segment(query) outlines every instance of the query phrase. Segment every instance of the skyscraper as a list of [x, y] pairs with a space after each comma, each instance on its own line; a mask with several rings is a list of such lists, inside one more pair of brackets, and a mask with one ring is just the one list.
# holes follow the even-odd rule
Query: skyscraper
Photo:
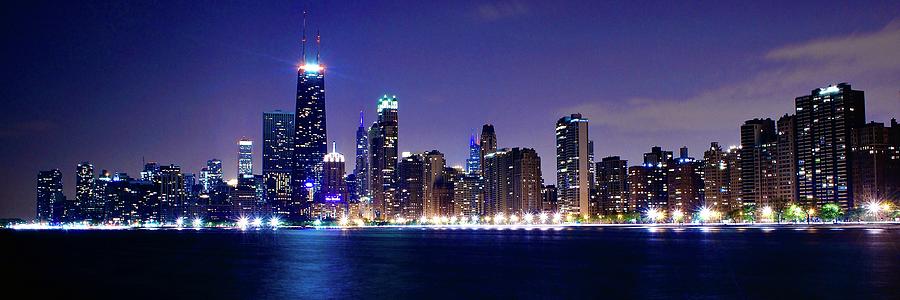
[[492, 124], [485, 124], [482, 128], [480, 140], [480, 157], [479, 161], [483, 170], [484, 157], [488, 154], [495, 152], [497, 149], [497, 137], [494, 128]]
[[845, 209], [854, 207], [851, 166], [852, 166], [851, 144], [850, 143], [852, 130], [865, 124], [864, 91], [853, 90], [847, 82], [813, 90], [810, 95], [799, 96], [795, 100], [797, 155], [799, 202], [805, 205], [818, 206], [828, 203], [836, 203]]
[[[453, 215], [457, 216], [474, 217], [480, 214], [480, 207], [482, 207], [483, 197], [483, 182], [481, 176], [477, 174], [461, 174], [454, 182], [454, 210]], [[480, 169], [475, 171], [480, 173]]]
[[583, 118], [581, 114], [573, 114], [558, 120], [556, 124], [556, 137], [557, 185], [559, 201], [559, 211], [565, 215], [579, 215], [583, 217], [590, 217], [591, 167], [590, 154], [590, 144], [588, 132], [588, 120]]
[[364, 125], [364, 116], [361, 110], [360, 115], [359, 126], [356, 132], [356, 159], [354, 172], [356, 183], [356, 191], [355, 195], [351, 195], [354, 199], [359, 200], [369, 197], [370, 193], [369, 159], [369, 144], [367, 131]]
[[286, 219], [295, 219], [299, 213], [299, 203], [292, 202], [291, 179], [293, 152], [294, 120], [294, 114], [287, 112], [277, 110], [263, 113], [263, 158], [262, 163], [266, 197], [270, 204], [274, 214]]
[[423, 178], [424, 188], [424, 213], [426, 217], [431, 218], [435, 216], [441, 216], [438, 201], [438, 197], [435, 192], [437, 182], [442, 179], [446, 162], [444, 154], [436, 150], [426, 151], [423, 155], [424, 167], [424, 174]]
[[370, 155], [370, 188], [373, 200], [374, 218], [381, 220], [387, 220], [400, 214], [400, 206], [396, 199], [396, 170], [398, 154], [397, 150], [398, 142], [398, 99], [394, 96], [385, 95], [378, 100], [377, 105], [378, 120], [372, 126], [369, 131]]
[[347, 212], [348, 196], [347, 185], [344, 179], [345, 173], [345, 157], [336, 151], [336, 144], [334, 144], [332, 152], [323, 157], [322, 187], [316, 205], [320, 207], [316, 215], [323, 217], [343, 217]]
[[742, 188], [741, 192], [744, 205], [756, 205], [761, 206], [774, 205], [776, 185], [775, 154], [777, 138], [774, 121], [770, 119], [754, 119], [747, 121], [740, 127], [741, 139]]
[[656, 146], [651, 148], [651, 152], [645, 153], [643, 158], [644, 162], [643, 165], [630, 167], [628, 180], [629, 182], [630, 196], [629, 201], [638, 211], [643, 212], [651, 208], [664, 209], [668, 209], [668, 196], [669, 192], [668, 177], [674, 170], [674, 161], [672, 151], [663, 151], [660, 147]]
[[611, 215], [634, 211], [635, 208], [630, 206], [628, 200], [628, 188], [627, 179], [628, 175], [627, 170], [628, 168], [626, 160], [622, 160], [618, 155], [602, 158], [601, 162], [596, 163], [596, 182], [600, 199], [600, 206], [602, 214]]
[[897, 145], [890, 142], [889, 133], [890, 127], [886, 128], [883, 123], [871, 122], [853, 130], [852, 137], [852, 147], [853, 162], [852, 167], [853, 189], [853, 196], [857, 206], [863, 205], [869, 202], [886, 201], [896, 202], [900, 197], [900, 149]]
[[476, 140], [474, 133], [470, 136], [469, 145], [469, 155], [466, 161], [466, 167], [465, 172], [468, 174], [481, 174], [481, 168], [480, 164], [481, 158], [481, 147]]
[[36, 213], [35, 220], [39, 222], [57, 223], [62, 221], [62, 213], [65, 203], [65, 197], [63, 193], [62, 178], [61, 170], [56, 169], [45, 171], [39, 171], [37, 178], [37, 190]]
[[[327, 153], [326, 107], [325, 88], [325, 66], [320, 64], [318, 54], [313, 62], [307, 61], [306, 56], [305, 14], [304, 21], [301, 55], [301, 64], [298, 69], [295, 120], [293, 169], [291, 178], [292, 182], [291, 186], [294, 202], [308, 204], [313, 200], [310, 196], [314, 190], [318, 189], [323, 160], [322, 159]], [[316, 38], [317, 46], [320, 39], [318, 34]]]
[[425, 178], [426, 170], [423, 156], [420, 154], [412, 154], [408, 152], [404, 152], [398, 164], [398, 191], [398, 198], [402, 211], [403, 216], [410, 219], [417, 219], [424, 215], [424, 200]]
[[176, 165], [160, 166], [159, 179], [159, 208], [158, 219], [160, 223], [171, 224], [175, 223], [178, 218], [183, 216], [183, 209], [185, 197], [184, 178], [180, 167]]
[[[94, 188], [95, 181], [93, 165], [89, 162], [82, 162], [77, 165], [76, 172], [76, 192], [75, 196], [76, 214], [78, 215], [78, 219], [85, 220], [92, 222], [97, 222], [101, 221], [97, 217], [97, 212], [92, 205], [95, 199], [94, 195], [95, 187]], [[102, 216], [102, 210], [98, 213]]]
[[242, 138], [238, 143], [239, 147], [239, 151], [238, 168], [237, 177], [239, 178], [251, 176], [253, 175], [252, 164], [252, 141], [246, 138]]
[[542, 211], [542, 179], [540, 167], [540, 159], [535, 150], [528, 148], [515, 148], [509, 149], [505, 148], [486, 155], [484, 161], [484, 194], [485, 208], [484, 214], [491, 215], [499, 213], [509, 214], [532, 213]]
[[217, 159], [212, 159], [207, 161], [207, 166], [201, 170], [200, 177], [200, 183], [203, 189], [203, 193], [209, 193], [216, 187], [224, 184], [222, 169], [222, 162]]
[[796, 149], [796, 118], [792, 115], [786, 114], [777, 120], [776, 125], [777, 133], [775, 155], [775, 174], [776, 178], [775, 195], [776, 204], [783, 203], [793, 203], [797, 201], [797, 172]]
[[676, 159], [672, 171], [668, 176], [668, 197], [667, 204], [669, 212], [681, 211], [682, 212], [692, 212], [699, 211], [704, 202], [704, 184], [703, 184], [701, 163], [689, 156], [687, 147], [680, 148], [680, 157]]
[[704, 158], [702, 163], [702, 167], [704, 184], [704, 205], [709, 208], [716, 211], [731, 211], [729, 204], [731, 197], [729, 168], [728, 163], [728, 153], [721, 148], [717, 142], [712, 142], [708, 150], [704, 152]]

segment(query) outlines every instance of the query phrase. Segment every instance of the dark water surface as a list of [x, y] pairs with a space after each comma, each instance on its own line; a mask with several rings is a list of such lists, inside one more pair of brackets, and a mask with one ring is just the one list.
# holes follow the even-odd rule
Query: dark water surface
[[629, 298], [787, 298], [900, 299], [900, 228], [868, 229], [792, 228], [783, 226], [770, 231], [757, 227], [713, 229], [689, 228], [681, 230], [614, 227], [583, 227], [543, 230], [377, 228], [341, 230], [279, 230], [275, 231], [199, 230], [63, 231], [0, 231], [5, 274], [16, 275], [4, 280], [4, 295], [19, 289], [39, 298], [54, 294], [92, 298], [222, 299], [299, 298]]

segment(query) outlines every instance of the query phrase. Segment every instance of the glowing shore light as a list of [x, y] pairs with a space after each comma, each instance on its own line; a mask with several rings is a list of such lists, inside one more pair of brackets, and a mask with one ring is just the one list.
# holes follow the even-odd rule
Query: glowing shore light
[[420, 217], [419, 222], [421, 224], [426, 224], [428, 222], [428, 218], [424, 215]]
[[553, 215], [553, 223], [561, 223], [562, 219], [562, 214], [558, 212]]
[[314, 221], [313, 224], [315, 226], [320, 226], [322, 225], [322, 221], [318, 219]]
[[200, 218], [194, 218], [192, 222], [192, 226], [195, 228], [200, 228], [202, 225], [202, 219]]
[[456, 223], [458, 219], [456, 216], [451, 216], [449, 220], [451, 224]]
[[182, 217], [178, 217], [175, 222], [177, 227], [183, 227], [184, 223], [184, 218]]
[[237, 227], [243, 230], [247, 228], [249, 224], [249, 219], [245, 217], [240, 217], [237, 223]]
[[526, 223], [532, 223], [534, 215], [530, 213], [525, 213], [523, 217], [523, 221]]
[[541, 212], [539, 215], [538, 220], [539, 218], [540, 223], [544, 224], [545, 223], [548, 221], [549, 217], [546, 212]]
[[702, 207], [699, 213], [700, 220], [705, 222], [712, 218], [712, 217], [714, 214], [712, 210], [710, 208], [706, 207]]
[[770, 206], [766, 206], [762, 208], [761, 213], [764, 219], [770, 220], [773, 218], [774, 214], [774, 210]]
[[684, 214], [681, 210], [677, 210], [672, 213], [673, 221], [676, 222], [682, 220], [684, 216]]
[[503, 213], [497, 213], [495, 217], [494, 218], [494, 222], [495, 224], [499, 224], [503, 222], [505, 219], [505, 217]]
[[512, 224], [518, 223], [519, 219], [520, 218], [516, 215], [511, 215], [509, 218], [510, 223], [514, 223]]
[[647, 216], [651, 221], [652, 222], [656, 222], [659, 220], [663, 219], [665, 213], [655, 208], [649, 208], [647, 212]]
[[263, 220], [261, 218], [257, 217], [253, 220], [252, 225], [255, 227], [259, 227], [263, 224]]
[[342, 226], [346, 226], [348, 225], [350, 221], [348, 217], [346, 216], [344, 216], [340, 219], [339, 224]]
[[269, 221], [269, 226], [273, 227], [274, 228], [275, 228], [281, 225], [281, 220], [277, 217], [271, 217]]

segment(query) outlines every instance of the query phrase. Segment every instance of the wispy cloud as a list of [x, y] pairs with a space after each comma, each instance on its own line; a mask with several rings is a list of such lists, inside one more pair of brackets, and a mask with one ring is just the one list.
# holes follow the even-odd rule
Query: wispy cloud
[[11, 137], [17, 137], [41, 133], [49, 131], [58, 127], [54, 122], [39, 120], [29, 121], [7, 124], [6, 126], [0, 127], [0, 138]]
[[736, 128], [744, 120], [756, 117], [775, 117], [793, 111], [793, 98], [808, 90], [831, 83], [846, 81], [867, 92], [866, 102], [868, 115], [882, 117], [900, 112], [898, 97], [900, 78], [900, 22], [895, 21], [875, 32], [825, 38], [774, 49], [762, 55], [760, 62], [778, 64], [776, 68], [760, 72], [742, 81], [722, 85], [683, 99], [663, 99], [641, 98], [629, 99], [615, 105], [603, 103], [589, 103], [564, 109], [561, 113], [582, 112], [592, 119], [592, 123], [601, 125], [613, 131], [633, 133], [686, 132], [711, 132], [723, 127]]
[[477, 14], [482, 20], [489, 21], [493, 21], [515, 17], [525, 15], [529, 13], [529, 7], [520, 1], [500, 1], [498, 2], [481, 4], [477, 6]]

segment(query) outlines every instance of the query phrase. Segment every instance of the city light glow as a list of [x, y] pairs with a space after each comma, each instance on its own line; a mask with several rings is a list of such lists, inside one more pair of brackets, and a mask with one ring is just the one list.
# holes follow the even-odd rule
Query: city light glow
[[200, 228], [202, 225], [202, 219], [200, 218], [196, 218], [192, 220], [192, 226], [195, 228]]
[[249, 219], [246, 217], [240, 217], [238, 221], [237, 222], [237, 227], [243, 230], [247, 228], [249, 224]]

